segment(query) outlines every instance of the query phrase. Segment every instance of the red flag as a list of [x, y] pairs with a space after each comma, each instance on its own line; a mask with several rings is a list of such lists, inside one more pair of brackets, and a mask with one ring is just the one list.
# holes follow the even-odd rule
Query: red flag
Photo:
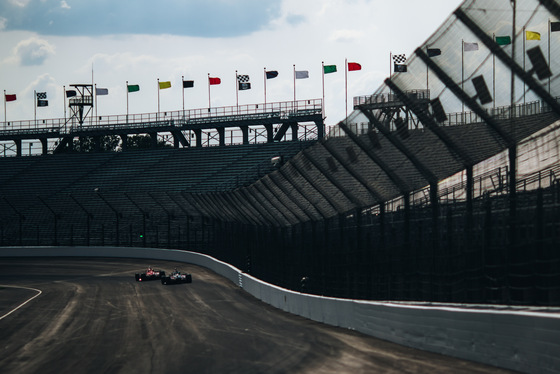
[[5, 101], [7, 102], [16, 101], [16, 94], [5, 94]]
[[221, 79], [216, 77], [209, 77], [209, 84], [212, 85], [219, 85], [221, 83]]
[[361, 65], [358, 63], [352, 62], [348, 62], [348, 71], [354, 71], [361, 70]]

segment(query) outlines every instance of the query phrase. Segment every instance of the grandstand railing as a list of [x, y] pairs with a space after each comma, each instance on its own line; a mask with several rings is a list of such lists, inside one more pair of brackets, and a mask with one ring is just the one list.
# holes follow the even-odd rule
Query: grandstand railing
[[[540, 101], [535, 101], [527, 103], [519, 104], [512, 106], [508, 105], [494, 108], [485, 108], [486, 113], [490, 116], [498, 120], [514, 118], [546, 113], [550, 113], [552, 110], [550, 106], [544, 102]], [[480, 116], [471, 111], [447, 113], [447, 120], [439, 124], [442, 126], [450, 126], [470, 124], [483, 122]], [[396, 104], [400, 102], [397, 96], [393, 94], [378, 94], [374, 95], [354, 97], [354, 106], [371, 104], [388, 103], [394, 102]], [[353, 123], [347, 123], [347, 126], [356, 134], [364, 134], [368, 132], [371, 125], [365, 122], [357, 122]], [[412, 90], [405, 93], [420, 99], [429, 99], [429, 90]], [[345, 132], [341, 130], [339, 126], [332, 126], [328, 132], [328, 137], [339, 136], [345, 136]], [[560, 103], [560, 97], [556, 97], [555, 100]]]
[[[93, 126], [114, 129], [129, 127], [148, 126], [153, 127], [162, 126], [179, 126], [188, 124], [191, 120], [199, 123], [204, 121], [213, 122], [217, 120], [233, 120], [258, 119], [271, 114], [277, 115], [283, 119], [288, 119], [293, 116], [299, 116], [321, 114], [323, 109], [322, 99], [303, 100], [244, 105], [182, 110], [150, 113], [132, 114], [91, 116], [85, 120], [82, 126], [88, 128]], [[5, 133], [12, 134], [17, 131], [56, 131], [67, 134], [80, 125], [75, 117], [67, 118], [28, 120], [2, 122], [0, 134]]]

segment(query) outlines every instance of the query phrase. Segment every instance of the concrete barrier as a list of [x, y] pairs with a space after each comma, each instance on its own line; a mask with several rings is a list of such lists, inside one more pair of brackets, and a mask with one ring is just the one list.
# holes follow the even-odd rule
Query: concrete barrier
[[385, 340], [424, 350], [529, 373], [560, 373], [560, 309], [500, 307], [394, 303], [330, 298], [304, 294], [284, 289], [261, 281], [225, 263], [203, 254], [175, 250], [117, 247], [0, 247], [0, 257], [41, 257], [101, 257], [158, 259], [189, 263], [205, 267], [223, 276], [255, 297], [279, 309], [320, 322], [354, 330]]

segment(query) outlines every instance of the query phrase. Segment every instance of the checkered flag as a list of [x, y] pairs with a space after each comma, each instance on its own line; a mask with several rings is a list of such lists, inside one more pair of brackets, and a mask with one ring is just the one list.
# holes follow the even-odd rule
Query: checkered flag
[[47, 99], [47, 93], [45, 92], [38, 92], [36, 93], [37, 97], [38, 100], [42, 100]]
[[245, 83], [249, 82], [250, 78], [249, 80], [249, 75], [237, 75], [238, 82], [241, 83]]
[[406, 58], [405, 54], [401, 54], [397, 55], [393, 55], [392, 57], [395, 64], [404, 64], [406, 62]]

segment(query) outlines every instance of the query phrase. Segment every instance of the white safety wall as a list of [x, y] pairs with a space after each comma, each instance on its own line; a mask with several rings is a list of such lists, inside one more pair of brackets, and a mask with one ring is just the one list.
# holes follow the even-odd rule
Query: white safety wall
[[424, 350], [529, 373], [560, 373], [560, 314], [551, 310], [530, 310], [526, 308], [510, 308], [470, 307], [435, 305], [418, 305], [402, 303], [378, 302], [330, 298], [304, 294], [284, 289], [261, 281], [225, 263], [208, 256], [192, 252], [158, 249], [110, 247], [0, 247], [0, 257], [58, 256], [73, 257], [120, 257], [158, 259], [189, 263], [205, 267], [225, 277], [262, 301], [282, 310], [320, 322], [353, 330], [385, 340]]

